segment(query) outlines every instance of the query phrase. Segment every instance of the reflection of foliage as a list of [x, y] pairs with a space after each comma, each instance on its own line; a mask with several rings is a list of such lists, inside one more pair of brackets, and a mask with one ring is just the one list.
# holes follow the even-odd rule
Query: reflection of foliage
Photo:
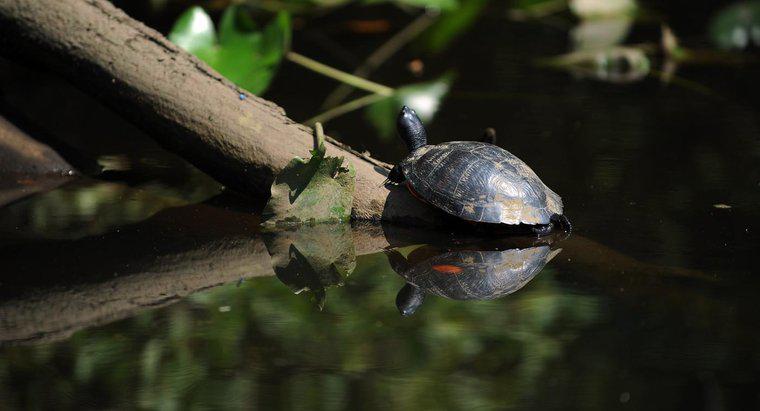
[[255, 94], [263, 93], [271, 81], [280, 62], [289, 46], [290, 38], [290, 19], [287, 13], [280, 12], [272, 22], [261, 31], [258, 31], [254, 22], [242, 6], [231, 6], [225, 10], [220, 23], [218, 36], [211, 18], [199, 7], [193, 7], [187, 11], [178, 19], [169, 35], [170, 39], [184, 49], [200, 58], [233, 82]]
[[578, 23], [570, 32], [573, 43], [573, 47], [575, 51], [586, 50], [598, 50], [616, 46], [623, 43], [628, 34], [633, 23], [632, 18], [625, 16], [612, 18], [584, 20]]
[[[167, 186], [165, 183], [151, 182], [132, 187], [121, 183], [86, 180], [67, 185], [43, 194], [38, 195], [7, 207], [3, 211], [6, 216], [13, 214], [15, 216], [7, 218], [10, 222], [27, 221], [26, 229], [31, 232], [22, 234], [16, 229], [14, 235], [30, 235], [51, 238], [75, 238], [107, 232], [114, 228], [143, 220], [163, 209], [203, 201], [219, 193], [221, 187], [203, 175], [197, 174], [189, 177], [184, 185]], [[12, 230], [1, 224], [0, 230]]]
[[710, 35], [714, 43], [721, 48], [726, 49], [744, 49], [752, 45], [756, 47], [760, 47], [760, 1], [748, 1], [734, 4], [720, 11], [713, 19], [710, 25]]
[[646, 77], [650, 70], [650, 61], [644, 51], [638, 48], [620, 46], [590, 51], [579, 51], [571, 53], [548, 60], [550, 66], [566, 69], [579, 75], [591, 77], [598, 80], [616, 83], [626, 83], [640, 80]]
[[273, 268], [279, 280], [290, 287], [297, 294], [307, 290], [315, 295], [320, 310], [324, 307], [326, 296], [326, 289], [332, 286], [341, 286], [346, 278], [352, 273], [356, 265], [356, 257], [351, 228], [348, 224], [320, 224], [312, 226], [304, 226], [291, 230], [282, 229], [265, 233], [264, 240], [272, 261]]
[[447, 74], [431, 82], [401, 87], [396, 90], [393, 95], [372, 104], [366, 110], [366, 116], [377, 131], [378, 136], [385, 139], [392, 137], [395, 132], [395, 124], [399, 108], [406, 105], [414, 109], [424, 122], [430, 122], [439, 108], [441, 101], [447, 94], [453, 79], [453, 74]]
[[[32, 406], [47, 403], [62, 407], [85, 403], [100, 407], [122, 408], [135, 403], [144, 408], [183, 409], [191, 404], [212, 408], [293, 407], [293, 400], [306, 409], [321, 409], [327, 404], [345, 404], [350, 400], [366, 403], [369, 408], [424, 408], [455, 404], [465, 409], [477, 405], [495, 409], [517, 404], [521, 399], [539, 396], [545, 385], [539, 381], [553, 362], [563, 359], [564, 348], [577, 337], [578, 332], [597, 320], [597, 302], [590, 297], [561, 293], [547, 272], [522, 292], [501, 300], [467, 303], [431, 298], [424, 314], [410, 320], [399, 317], [392, 304], [400, 283], [385, 264], [383, 255], [363, 258], [347, 288], [333, 290], [330, 303], [322, 313], [272, 279], [261, 279], [238, 286], [231, 285], [195, 295], [187, 301], [108, 326], [78, 333], [68, 341], [48, 346], [8, 348], [0, 359], [0, 395], [12, 404], [23, 401]], [[352, 393], [362, 392], [362, 399], [352, 398]]]

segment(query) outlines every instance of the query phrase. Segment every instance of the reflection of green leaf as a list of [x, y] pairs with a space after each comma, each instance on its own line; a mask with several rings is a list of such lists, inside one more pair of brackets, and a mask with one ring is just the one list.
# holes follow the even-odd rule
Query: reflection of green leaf
[[398, 88], [393, 96], [381, 100], [367, 107], [366, 116], [375, 128], [380, 137], [386, 139], [392, 137], [394, 133], [396, 117], [401, 106], [406, 105], [414, 109], [423, 122], [431, 121], [438, 109], [441, 101], [448, 92], [454, 77], [450, 72], [431, 82], [416, 84]]
[[544, 62], [548, 66], [570, 71], [582, 76], [612, 83], [627, 83], [641, 80], [649, 74], [651, 63], [645, 52], [639, 48], [618, 46], [599, 50], [590, 50], [578, 51], [549, 59]]
[[350, 226], [343, 224], [321, 224], [313, 226], [302, 226], [294, 230], [282, 230], [267, 232], [264, 239], [268, 251], [272, 258], [273, 269], [280, 280], [298, 294], [305, 290], [313, 292], [317, 298], [319, 306], [323, 308], [326, 289], [332, 286], [339, 286], [343, 284], [343, 279], [352, 273], [356, 265], [356, 259], [354, 241]]
[[[271, 197], [262, 213], [262, 217], [265, 225], [291, 225], [346, 221], [350, 218], [356, 172], [350, 162], [345, 165], [343, 157], [325, 157], [324, 141], [320, 138], [316, 149], [312, 151], [312, 157], [308, 160], [296, 157], [286, 166], [276, 178], [271, 189]], [[317, 124], [318, 135], [321, 135], [321, 125]]]
[[468, 29], [476, 20], [482, 10], [488, 2], [488, 0], [463, 0], [461, 6], [446, 12], [421, 36], [421, 42], [426, 51], [433, 53], [437, 53], [443, 51], [451, 42], [455, 38]]
[[720, 11], [711, 21], [709, 30], [712, 41], [719, 47], [723, 49], [744, 49], [754, 42], [754, 46], [760, 46], [760, 1], [750, 1], [752, 2], [739, 3], [732, 5]]
[[273, 77], [276, 69], [289, 45], [290, 35], [290, 19], [288, 14], [284, 12], [279, 13], [274, 20], [261, 31], [257, 31], [256, 24], [243, 6], [230, 6], [225, 11], [220, 21], [218, 40], [214, 32], [214, 26], [209, 16], [199, 7], [192, 7], [180, 17], [169, 34], [169, 38], [177, 44], [206, 62], [233, 82], [255, 94], [260, 94], [267, 88]]

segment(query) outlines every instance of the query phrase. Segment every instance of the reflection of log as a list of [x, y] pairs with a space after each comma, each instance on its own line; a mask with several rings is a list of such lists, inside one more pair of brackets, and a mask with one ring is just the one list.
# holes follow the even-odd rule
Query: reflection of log
[[[273, 275], [272, 262], [258, 232], [259, 218], [247, 212], [236, 212], [202, 204], [165, 210], [142, 222], [106, 235], [76, 240], [10, 245], [0, 249], [0, 344], [41, 341], [63, 338], [80, 329], [106, 323], [133, 315], [141, 310], [169, 303], [194, 292], [244, 278]], [[586, 279], [617, 289], [614, 284], [624, 284], [627, 289], [637, 288], [644, 294], [659, 293], [656, 280], [671, 276], [705, 278], [699, 272], [679, 269], [661, 269], [622, 255], [582, 237], [574, 236], [557, 244], [564, 251], [551, 264], [562, 267], [560, 273], [578, 271], [592, 274]], [[357, 255], [379, 252], [390, 244], [397, 246], [426, 243], [451, 245], [451, 233], [386, 227], [386, 233], [378, 226], [357, 226], [351, 234]], [[516, 247], [529, 246], [536, 238], [514, 239]]]
[[[72, 241], [60, 241], [3, 247], [0, 251], [3, 276], [0, 280], [0, 340], [6, 344], [64, 338], [77, 330], [127, 317], [143, 309], [169, 303], [194, 292], [243, 278], [273, 274], [268, 253], [259, 237], [250, 233], [252, 226], [241, 222], [240, 213], [215, 213], [212, 207], [193, 206], [160, 214], [140, 224], [103, 236]], [[210, 225], [196, 224], [200, 215]], [[221, 228], [212, 226], [217, 222], [227, 225]], [[181, 221], [193, 221], [195, 228]], [[233, 226], [237, 228], [233, 234], [228, 229]]]
[[[274, 275], [269, 254], [258, 233], [259, 218], [247, 212], [239, 213], [201, 204], [165, 210], [142, 222], [106, 235], [75, 240], [42, 242], [0, 247], [0, 341], [0, 345], [53, 340], [67, 337], [77, 330], [126, 318], [142, 310], [170, 303], [197, 291], [246, 278]], [[365, 226], [354, 230], [353, 237], [358, 254], [374, 253], [388, 245], [379, 227]]]
[[[121, 113], [147, 128], [165, 147], [176, 152], [228, 186], [246, 192], [267, 193], [274, 174], [295, 156], [305, 156], [314, 143], [310, 130], [288, 119], [281, 108], [265, 100], [249, 95], [244, 99], [239, 98], [241, 90], [204, 64], [175, 46], [161, 35], [129, 17], [106, 0], [0, 0], [0, 51], [33, 59], [55, 69]], [[399, 221], [436, 222], [430, 210], [412, 199], [407, 193], [396, 195], [400, 190], [388, 190], [382, 186], [385, 174], [378, 171], [379, 162], [366, 159], [333, 142], [328, 145], [328, 154], [344, 156], [356, 166], [357, 176], [353, 215], [358, 219]]]
[[66, 183], [72, 181], [72, 177], [68, 176], [56, 176], [52, 175], [34, 176], [7, 175], [6, 173], [0, 180], [0, 207], [34, 194], [49, 191]]

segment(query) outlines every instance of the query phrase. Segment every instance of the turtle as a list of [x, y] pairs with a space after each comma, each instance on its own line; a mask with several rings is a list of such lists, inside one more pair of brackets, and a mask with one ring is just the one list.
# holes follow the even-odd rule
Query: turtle
[[390, 170], [386, 183], [394, 185], [405, 185], [415, 197], [452, 215], [471, 222], [529, 226], [537, 235], [546, 235], [556, 227], [568, 232], [573, 228], [570, 221], [563, 213], [563, 205], [561, 197], [545, 185], [530, 167], [516, 156], [496, 145], [483, 141], [452, 141], [434, 145], [427, 144], [427, 134], [422, 122], [413, 109], [403, 105], [397, 119], [398, 134], [409, 150], [408, 156]]
[[534, 278], [552, 258], [561, 252], [561, 248], [552, 249], [548, 244], [524, 248], [479, 250], [465, 248], [456, 250], [445, 249], [429, 246], [423, 246], [416, 249], [406, 258], [397, 250], [393, 249], [384, 251], [392, 268], [405, 279], [406, 283], [397, 294], [396, 305], [402, 316], [413, 315], [422, 304], [426, 293], [454, 300], [486, 300], [499, 298], [518, 291]]

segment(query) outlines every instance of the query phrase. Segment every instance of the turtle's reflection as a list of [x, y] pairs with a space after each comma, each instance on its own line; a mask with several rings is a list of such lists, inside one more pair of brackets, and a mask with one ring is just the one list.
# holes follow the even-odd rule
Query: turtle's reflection
[[535, 277], [562, 249], [553, 249], [548, 245], [505, 249], [478, 245], [458, 247], [454, 249], [429, 246], [421, 246], [410, 253], [406, 259], [398, 250], [389, 250], [385, 252], [392, 268], [408, 281], [399, 292], [396, 299], [397, 308], [403, 316], [413, 315], [422, 304], [426, 293], [457, 300], [482, 300], [499, 298], [519, 290]]

